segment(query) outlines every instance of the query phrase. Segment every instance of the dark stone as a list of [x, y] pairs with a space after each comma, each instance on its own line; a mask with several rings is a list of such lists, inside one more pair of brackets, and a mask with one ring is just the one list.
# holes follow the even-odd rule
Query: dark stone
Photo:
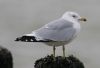
[[13, 60], [11, 52], [7, 49], [0, 46], [0, 68], [13, 68]]
[[49, 56], [42, 58], [38, 60], [36, 60], [34, 67], [35, 68], [84, 68], [84, 65], [83, 64], [80, 60], [73, 56], [72, 55], [68, 57], [62, 58], [64, 57], [59, 56], [55, 57], [55, 62], [52, 55], [51, 56], [47, 55]]

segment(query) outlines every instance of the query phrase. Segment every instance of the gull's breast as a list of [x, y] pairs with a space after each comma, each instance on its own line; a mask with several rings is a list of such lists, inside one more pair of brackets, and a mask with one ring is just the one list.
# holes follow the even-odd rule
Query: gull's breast
[[74, 22], [76, 23], [73, 23], [73, 28], [76, 30], [75, 35], [76, 37], [80, 31], [81, 28], [79, 23], [78, 22]]

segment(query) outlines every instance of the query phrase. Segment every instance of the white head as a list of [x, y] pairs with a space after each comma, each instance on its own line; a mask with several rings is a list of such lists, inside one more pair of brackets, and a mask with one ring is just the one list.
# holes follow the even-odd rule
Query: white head
[[77, 21], [75, 22], [80, 21], [86, 21], [86, 19], [81, 17], [80, 15], [75, 12], [67, 12], [63, 14], [62, 18], [64, 19], [72, 22], [73, 21]]

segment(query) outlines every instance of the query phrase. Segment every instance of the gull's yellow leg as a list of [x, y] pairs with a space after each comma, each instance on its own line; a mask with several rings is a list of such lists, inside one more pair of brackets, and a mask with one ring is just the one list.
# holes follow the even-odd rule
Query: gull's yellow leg
[[54, 44], [53, 47], [53, 57], [55, 61], [55, 49], [56, 49]]
[[63, 52], [63, 58], [65, 58], [65, 46], [64, 45], [62, 46]]

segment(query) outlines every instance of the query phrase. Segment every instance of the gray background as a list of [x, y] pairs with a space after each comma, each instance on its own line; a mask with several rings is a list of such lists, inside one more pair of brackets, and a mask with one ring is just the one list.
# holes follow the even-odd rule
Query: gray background
[[[78, 37], [68, 46], [66, 46], [66, 56], [72, 54], [78, 58], [84, 63], [85, 67], [86, 68], [100, 68], [100, 0], [0, 0], [0, 45], [1, 45], [7, 48], [12, 52], [14, 59], [14, 68], [33, 68], [35, 60], [45, 56], [52, 53], [52, 47], [47, 46], [41, 43], [28, 43], [18, 42], [14, 42], [15, 38], [22, 35], [26, 33], [29, 33], [34, 30], [42, 26], [47, 23], [60, 17], [61, 17], [62, 14], [67, 11], [74, 11], [78, 13], [82, 16], [87, 18], [88, 19], [87, 23], [81, 23], [82, 29]], [[57, 51], [57, 55], [62, 55], [61, 47], [58, 47], [56, 53]]]

